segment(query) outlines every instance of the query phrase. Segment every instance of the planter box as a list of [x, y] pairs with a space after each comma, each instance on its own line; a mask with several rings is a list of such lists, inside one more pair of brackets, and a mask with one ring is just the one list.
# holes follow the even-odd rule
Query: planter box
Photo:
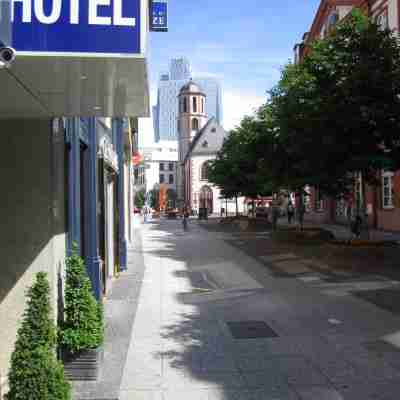
[[66, 378], [71, 381], [95, 381], [98, 379], [103, 361], [104, 355], [103, 346], [96, 349], [87, 350], [72, 354], [66, 350], [62, 350], [61, 354], [64, 365], [64, 369]]

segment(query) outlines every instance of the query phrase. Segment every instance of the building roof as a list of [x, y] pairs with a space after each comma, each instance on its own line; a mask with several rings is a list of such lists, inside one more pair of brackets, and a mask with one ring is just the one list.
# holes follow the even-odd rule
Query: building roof
[[183, 86], [180, 91], [179, 95], [186, 94], [186, 93], [195, 94], [200, 94], [204, 95], [204, 93], [200, 86], [192, 80], [191, 80]]
[[210, 154], [216, 154], [221, 149], [224, 140], [227, 135], [227, 133], [214, 117], [211, 117], [208, 121], [197, 133], [193, 139], [191, 143], [185, 159], [189, 158], [191, 155]]

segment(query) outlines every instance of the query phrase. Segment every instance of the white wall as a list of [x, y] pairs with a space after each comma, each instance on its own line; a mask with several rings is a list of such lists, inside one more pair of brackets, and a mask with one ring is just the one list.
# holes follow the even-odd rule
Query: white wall
[[215, 156], [205, 155], [196, 155], [191, 157], [192, 179], [192, 203], [193, 207], [198, 209], [199, 203], [194, 203], [195, 198], [199, 199], [199, 194], [203, 186], [207, 185], [212, 189], [213, 193], [213, 213], [219, 213], [222, 206], [219, 198], [220, 194], [220, 190], [207, 181], [201, 179], [200, 171], [202, 166], [204, 162], [215, 159]]

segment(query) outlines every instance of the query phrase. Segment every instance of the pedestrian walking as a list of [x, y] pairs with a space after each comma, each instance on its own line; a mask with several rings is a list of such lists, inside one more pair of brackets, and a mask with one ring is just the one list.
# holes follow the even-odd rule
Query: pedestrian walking
[[146, 206], [143, 208], [143, 219], [144, 223], [147, 223], [148, 210]]
[[186, 207], [183, 212], [183, 218], [182, 222], [184, 231], [187, 231], [188, 229], [188, 223], [189, 213]]
[[362, 219], [360, 215], [357, 215], [351, 224], [351, 231], [355, 238], [358, 239], [360, 238], [361, 234], [362, 223]]
[[277, 228], [277, 223], [281, 212], [279, 202], [277, 198], [276, 197], [272, 200], [271, 209], [272, 227], [272, 228], [274, 232]]
[[294, 211], [295, 213], [294, 207], [291, 201], [289, 201], [287, 207], [287, 212], [288, 224], [291, 224], [292, 220], [294, 216]]
[[298, 206], [297, 215], [298, 213], [298, 221], [300, 228], [300, 230], [303, 230], [304, 219], [305, 211], [306, 211], [305, 206], [303, 202], [299, 202], [301, 203]]

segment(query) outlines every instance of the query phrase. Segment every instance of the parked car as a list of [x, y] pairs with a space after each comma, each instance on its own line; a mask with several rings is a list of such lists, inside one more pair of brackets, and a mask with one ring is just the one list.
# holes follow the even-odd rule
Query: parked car
[[139, 208], [135, 207], [134, 210], [134, 214], [140, 214], [141, 210]]

